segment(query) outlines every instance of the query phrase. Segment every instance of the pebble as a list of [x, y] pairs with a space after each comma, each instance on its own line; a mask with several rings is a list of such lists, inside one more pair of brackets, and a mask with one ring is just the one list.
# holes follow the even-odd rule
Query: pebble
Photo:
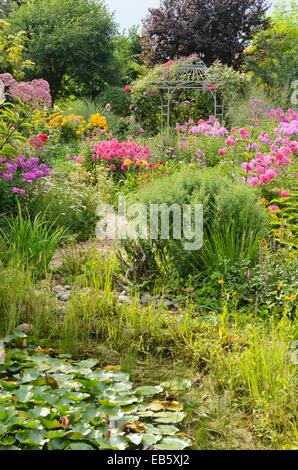
[[151, 299], [151, 297], [149, 293], [147, 292], [144, 294], [143, 294], [140, 300], [141, 304], [143, 307], [147, 307]]
[[61, 301], [66, 302], [69, 300], [71, 294], [69, 293], [71, 292], [59, 292], [57, 296], [57, 299]]
[[120, 294], [118, 298], [119, 303], [122, 303], [120, 304], [126, 303], [130, 301], [130, 299], [127, 295], [121, 294]]
[[17, 330], [21, 332], [29, 335], [33, 333], [33, 325], [28, 323], [23, 323], [17, 327]]

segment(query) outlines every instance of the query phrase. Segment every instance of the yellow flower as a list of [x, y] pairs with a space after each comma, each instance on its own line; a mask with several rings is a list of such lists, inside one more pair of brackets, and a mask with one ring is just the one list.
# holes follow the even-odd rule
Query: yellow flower
[[267, 199], [263, 198], [262, 198], [260, 202], [261, 202], [261, 204], [266, 206], [270, 203], [269, 202]]
[[124, 159], [124, 164], [129, 167], [129, 166], [133, 165], [131, 164], [133, 163], [131, 159], [126, 159], [125, 161]]
[[222, 286], [226, 283], [225, 282], [223, 279], [219, 279], [221, 280], [218, 280], [218, 284]]
[[261, 242], [261, 245], [265, 247], [266, 245], [267, 247], [267, 242], [264, 238]]
[[92, 114], [90, 118], [90, 122], [93, 127], [99, 127], [105, 130], [108, 130], [108, 127], [106, 119], [98, 113], [94, 114]]
[[284, 286], [282, 282], [280, 283], [279, 283], [277, 287], [277, 291], [281, 291], [283, 287]]
[[292, 295], [290, 296], [285, 296], [285, 300], [293, 302], [296, 301], [297, 297], [297, 295]]

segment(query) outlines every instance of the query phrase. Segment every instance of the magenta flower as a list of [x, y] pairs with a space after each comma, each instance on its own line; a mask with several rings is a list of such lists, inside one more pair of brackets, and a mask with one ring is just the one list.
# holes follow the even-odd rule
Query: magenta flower
[[244, 139], [246, 139], [250, 138], [250, 134], [248, 130], [245, 128], [241, 128], [239, 131], [240, 137]]
[[12, 191], [13, 193], [23, 195], [21, 196], [25, 196], [26, 195], [26, 191], [20, 188], [14, 187], [13, 186]]
[[286, 198], [290, 196], [290, 193], [286, 190], [282, 190], [280, 193], [280, 197], [282, 198]]
[[280, 207], [276, 205], [272, 205], [268, 206], [269, 211], [273, 212], [281, 210], [280, 209]]
[[252, 187], [255, 187], [259, 185], [260, 183], [260, 182], [259, 178], [255, 177], [253, 177], [249, 180], [249, 184], [250, 183]]

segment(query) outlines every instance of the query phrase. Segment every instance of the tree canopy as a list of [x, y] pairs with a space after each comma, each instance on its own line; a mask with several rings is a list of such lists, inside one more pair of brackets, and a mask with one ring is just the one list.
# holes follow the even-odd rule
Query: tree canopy
[[252, 43], [246, 50], [246, 59], [247, 69], [252, 71], [257, 80], [261, 81], [270, 89], [273, 87], [287, 89], [298, 76], [298, 4], [296, 0], [289, 2], [282, 2], [274, 9], [271, 20], [270, 26], [267, 30], [259, 32], [253, 39]]
[[28, 37], [26, 52], [29, 58], [33, 60], [36, 65], [33, 71], [34, 76], [40, 76], [50, 83], [53, 96], [57, 96], [63, 82], [71, 83], [82, 94], [96, 95], [106, 83], [114, 84], [117, 80], [118, 63], [114, 54], [114, 46], [117, 29], [113, 16], [102, 1], [96, 0], [30, 0], [24, 4], [14, 7], [10, 20], [15, 31], [26, 30]]
[[150, 63], [164, 62], [166, 59], [189, 55], [193, 53], [200, 54], [208, 65], [217, 60], [230, 64], [239, 64], [242, 52], [252, 37], [257, 27], [266, 25], [265, 14], [268, 8], [267, 0], [161, 0], [160, 8], [151, 8], [147, 17], [144, 21], [144, 36], [142, 40], [144, 56]]

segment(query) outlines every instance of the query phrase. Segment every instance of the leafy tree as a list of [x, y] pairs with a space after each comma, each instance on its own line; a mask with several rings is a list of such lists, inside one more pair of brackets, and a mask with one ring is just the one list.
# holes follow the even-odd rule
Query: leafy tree
[[16, 5], [20, 6], [20, 5], [25, 3], [27, 1], [25, 0], [0, 0], [0, 18], [6, 18], [11, 12], [14, 5]]
[[161, 0], [160, 8], [151, 8], [147, 17], [144, 21], [144, 35], [142, 43], [145, 58], [151, 63], [163, 62], [167, 59], [182, 56], [187, 56], [193, 53], [200, 54], [207, 64], [211, 64], [215, 59], [228, 64], [239, 64], [243, 50], [248, 45], [248, 41], [252, 38], [255, 27], [266, 26], [265, 13], [268, 7], [267, 0]]
[[32, 61], [24, 59], [24, 53], [26, 38], [26, 34], [24, 31], [20, 31], [15, 34], [12, 33], [11, 26], [8, 22], [0, 19], [0, 73], [7, 72], [13, 74], [15, 78], [20, 79], [24, 78], [24, 70], [25, 70], [33, 66]]
[[275, 88], [280, 90], [289, 88], [292, 82], [297, 80], [298, 74], [298, 4], [296, 0], [289, 2], [283, 2], [273, 10], [270, 27], [266, 31], [262, 31], [255, 35], [251, 44], [246, 50], [246, 65], [248, 70], [252, 71], [256, 80], [264, 84], [269, 91]]
[[140, 43], [141, 39], [137, 27], [133, 27], [129, 29], [127, 34], [123, 34], [118, 37], [116, 41], [116, 50], [115, 54], [120, 64], [121, 68], [121, 73], [123, 81], [127, 83], [138, 78], [145, 70], [143, 61], [141, 59], [142, 48]]
[[68, 83], [70, 93], [74, 87], [82, 94], [96, 95], [106, 83], [117, 83], [117, 61], [114, 55], [114, 41], [117, 30], [113, 17], [101, 0], [29, 0], [26, 4], [14, 8], [10, 21], [16, 30], [24, 29], [28, 35], [27, 51], [29, 56], [35, 63], [34, 75], [41, 76], [50, 83], [53, 96], [57, 97], [63, 82]]

